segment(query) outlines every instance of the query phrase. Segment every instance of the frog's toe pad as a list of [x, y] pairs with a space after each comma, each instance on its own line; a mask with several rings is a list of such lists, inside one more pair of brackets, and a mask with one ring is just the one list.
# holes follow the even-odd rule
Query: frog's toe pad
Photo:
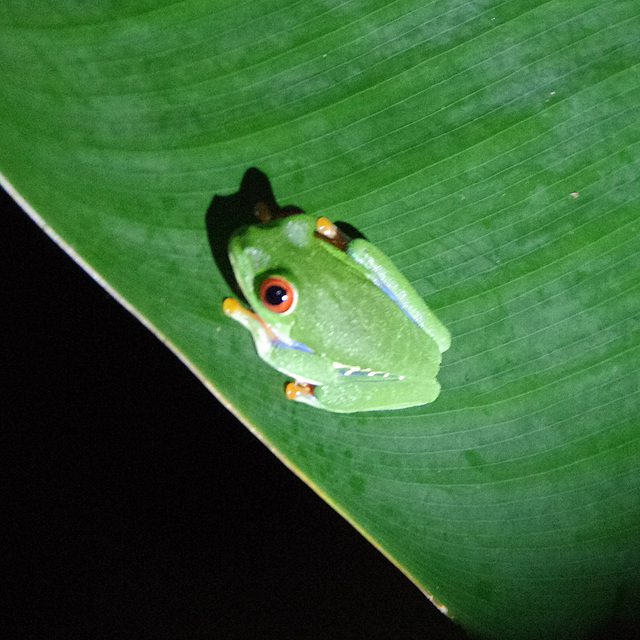
[[323, 216], [316, 219], [316, 231], [327, 238], [332, 240], [337, 237], [339, 232], [337, 227], [327, 218]]
[[250, 320], [259, 320], [258, 316], [253, 312], [245, 307], [237, 300], [230, 297], [228, 297], [223, 300], [222, 309], [223, 313], [229, 317], [245, 325], [245, 327]]
[[315, 386], [308, 383], [300, 382], [301, 383], [292, 382], [288, 382], [285, 386], [285, 394], [288, 399], [293, 400], [302, 400], [304, 396], [312, 396]]
[[222, 307], [223, 313], [228, 316], [232, 316], [243, 311], [243, 308], [239, 301], [230, 297], [224, 299]]

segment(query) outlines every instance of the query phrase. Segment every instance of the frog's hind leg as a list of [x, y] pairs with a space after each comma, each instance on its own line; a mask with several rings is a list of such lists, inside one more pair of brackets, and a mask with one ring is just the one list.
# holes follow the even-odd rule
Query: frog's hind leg
[[352, 259], [364, 267], [373, 283], [401, 308], [405, 315], [415, 323], [437, 343], [441, 353], [450, 348], [451, 340], [450, 333], [438, 319], [404, 276], [395, 266], [388, 256], [375, 246], [366, 240], [358, 238], [349, 242], [346, 252]]
[[391, 410], [426, 404], [435, 400], [440, 392], [440, 384], [434, 379], [429, 380], [406, 381], [359, 383], [355, 381], [346, 381], [336, 384], [320, 385], [316, 386], [302, 382], [289, 382], [285, 388], [285, 394], [290, 399], [332, 412], [347, 413], [366, 411]]

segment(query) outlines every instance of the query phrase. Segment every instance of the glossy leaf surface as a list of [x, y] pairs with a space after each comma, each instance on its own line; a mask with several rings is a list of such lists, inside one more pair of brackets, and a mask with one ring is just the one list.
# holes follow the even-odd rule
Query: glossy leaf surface
[[[638, 32], [640, 16], [637, 1], [515, 2], [255, 2], [25, 3], [12, 0], [0, 7], [0, 168], [9, 184], [57, 235], [168, 341], [290, 465], [468, 628], [501, 638], [585, 631], [638, 596], [640, 542], [640, 438], [638, 430], [640, 273]], [[225, 227], [236, 224], [231, 211], [210, 204], [214, 195], [235, 193], [250, 166], [266, 173], [279, 202], [352, 224], [388, 254], [453, 333], [440, 375], [442, 394], [433, 405], [396, 412], [331, 415], [289, 402], [281, 395], [283, 377], [258, 360], [248, 333], [222, 315], [221, 300], [232, 292], [211, 255], [223, 237], [205, 224], [205, 213]]]

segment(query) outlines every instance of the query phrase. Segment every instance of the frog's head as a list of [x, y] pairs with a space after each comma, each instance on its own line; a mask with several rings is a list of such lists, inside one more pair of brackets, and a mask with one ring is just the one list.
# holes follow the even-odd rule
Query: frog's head
[[[353, 346], [353, 336], [365, 333], [379, 334], [377, 326], [389, 314], [403, 313], [381, 288], [372, 284], [365, 267], [359, 264], [342, 248], [348, 238], [334, 225], [322, 216], [317, 219], [304, 213], [238, 229], [229, 242], [229, 254], [234, 273], [240, 287], [255, 316], [271, 327], [277, 340], [283, 336], [305, 345], [314, 352], [348, 354]], [[237, 303], [231, 307], [228, 302], [225, 313], [232, 315], [238, 311]]]
[[299, 214], [241, 228], [234, 233], [229, 243], [229, 255], [235, 276], [243, 293], [253, 309], [261, 318], [273, 324], [286, 325], [292, 321], [299, 298], [302, 276], [314, 263], [314, 257], [318, 250], [322, 251], [325, 247], [317, 247], [324, 242], [314, 237], [315, 221], [311, 216]]

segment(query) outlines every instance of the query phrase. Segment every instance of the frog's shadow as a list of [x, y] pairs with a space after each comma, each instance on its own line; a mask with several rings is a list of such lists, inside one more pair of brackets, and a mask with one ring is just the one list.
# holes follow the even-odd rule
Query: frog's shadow
[[[213, 259], [229, 287], [237, 297], [244, 298], [234, 276], [228, 253], [229, 240], [236, 229], [246, 225], [260, 223], [256, 213], [256, 205], [263, 202], [268, 210], [286, 212], [286, 215], [305, 212], [294, 204], [281, 207], [277, 204], [268, 176], [258, 169], [253, 167], [244, 172], [238, 192], [227, 195], [214, 195], [205, 215], [205, 224], [209, 243]], [[338, 227], [351, 238], [363, 238], [365, 237], [352, 226], [342, 222], [334, 222]]]

